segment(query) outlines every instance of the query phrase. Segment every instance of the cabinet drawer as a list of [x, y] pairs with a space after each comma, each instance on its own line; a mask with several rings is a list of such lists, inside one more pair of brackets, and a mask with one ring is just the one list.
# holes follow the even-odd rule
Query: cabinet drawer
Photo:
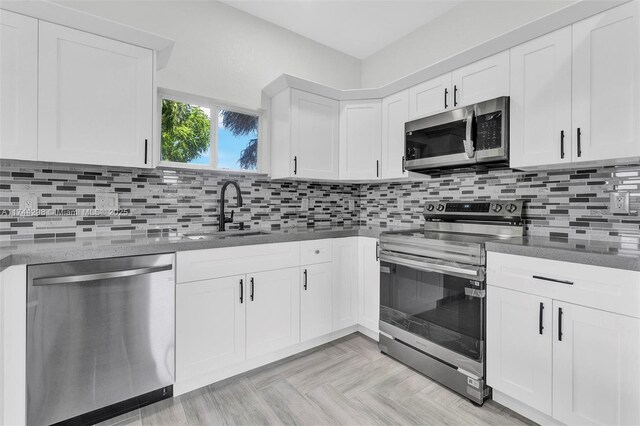
[[328, 262], [332, 261], [332, 240], [328, 239], [319, 240], [303, 241], [302, 240], [300, 249], [301, 255], [301, 264], [304, 265]]
[[640, 318], [640, 272], [543, 259], [489, 252], [487, 266], [487, 282], [491, 285], [508, 288], [557, 300]]
[[231, 247], [178, 252], [176, 264], [178, 283], [265, 271], [295, 267], [300, 266], [300, 242], [295, 242]]

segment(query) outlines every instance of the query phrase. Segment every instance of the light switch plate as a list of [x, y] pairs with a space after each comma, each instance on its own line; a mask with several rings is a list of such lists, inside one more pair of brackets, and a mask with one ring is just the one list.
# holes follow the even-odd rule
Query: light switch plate
[[23, 211], [26, 210], [38, 210], [38, 195], [31, 193], [26, 193], [19, 196], [19, 209]]
[[399, 210], [403, 210], [404, 208], [404, 199], [402, 198], [398, 198], [397, 201], [397, 205]]
[[96, 210], [118, 210], [118, 193], [97, 193], [96, 196]]
[[307, 197], [303, 197], [305, 198], [302, 198], [301, 209], [303, 211], [308, 211], [309, 207], [309, 200]]
[[610, 194], [610, 212], [616, 214], [630, 214], [629, 197], [629, 192], [614, 192]]
[[353, 212], [355, 209], [355, 200], [350, 199], [348, 202], [348, 206], [349, 212]]

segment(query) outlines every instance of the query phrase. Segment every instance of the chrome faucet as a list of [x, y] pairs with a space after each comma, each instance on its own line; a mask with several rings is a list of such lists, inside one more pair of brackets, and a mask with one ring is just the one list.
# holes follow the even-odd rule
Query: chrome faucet
[[219, 216], [219, 231], [225, 231], [225, 223], [233, 223], [234, 212], [232, 209], [230, 218], [226, 218], [225, 213], [225, 196], [226, 190], [229, 185], [235, 186], [237, 194], [237, 208], [240, 208], [243, 204], [241, 192], [240, 188], [237, 182], [233, 181], [226, 181], [223, 185], [221, 191], [220, 197]]

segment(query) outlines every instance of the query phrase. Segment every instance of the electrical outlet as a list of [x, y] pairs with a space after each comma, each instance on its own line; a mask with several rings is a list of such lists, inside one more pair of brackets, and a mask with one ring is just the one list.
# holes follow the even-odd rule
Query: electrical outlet
[[97, 193], [96, 196], [96, 210], [118, 210], [118, 193]]
[[308, 211], [309, 207], [309, 200], [306, 196], [305, 198], [302, 198], [301, 209], [303, 211]]
[[610, 212], [616, 214], [629, 214], [630, 210], [629, 203], [629, 192], [615, 192], [610, 194]]
[[28, 210], [38, 210], [38, 198], [36, 194], [28, 193], [22, 194], [19, 198], [19, 209], [23, 211]]
[[348, 201], [349, 208], [348, 206], [350, 212], [353, 212], [355, 209], [355, 200], [352, 200], [352, 199]]
[[398, 198], [397, 201], [397, 206], [399, 210], [403, 210], [404, 208], [404, 199], [402, 198]]

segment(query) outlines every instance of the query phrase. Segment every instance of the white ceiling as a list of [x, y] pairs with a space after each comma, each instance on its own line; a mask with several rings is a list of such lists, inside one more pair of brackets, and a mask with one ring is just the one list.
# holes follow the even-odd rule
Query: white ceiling
[[461, 3], [461, 0], [288, 0], [221, 0], [223, 3], [280, 26], [342, 52], [360, 59], [367, 57], [441, 15]]

